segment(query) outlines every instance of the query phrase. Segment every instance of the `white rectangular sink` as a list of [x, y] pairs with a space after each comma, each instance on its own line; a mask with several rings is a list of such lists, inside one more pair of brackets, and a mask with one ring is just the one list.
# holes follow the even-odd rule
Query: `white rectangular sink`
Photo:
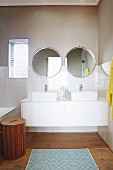
[[83, 101], [88, 101], [86, 100], [90, 101], [94, 101], [98, 99], [98, 92], [96, 91], [75, 91], [71, 93], [72, 101], [78, 101], [76, 100]]
[[38, 92], [31, 92], [31, 100], [34, 101], [56, 101], [57, 99], [57, 93], [56, 92], [52, 92], [46, 91], [48, 92], [40, 91]]

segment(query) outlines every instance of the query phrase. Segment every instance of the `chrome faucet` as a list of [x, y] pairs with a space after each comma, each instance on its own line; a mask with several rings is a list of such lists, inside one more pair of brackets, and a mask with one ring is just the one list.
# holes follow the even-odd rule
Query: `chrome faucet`
[[81, 83], [79, 86], [79, 91], [82, 91], [83, 85]]
[[48, 91], [48, 87], [49, 86], [45, 85], [45, 92]]

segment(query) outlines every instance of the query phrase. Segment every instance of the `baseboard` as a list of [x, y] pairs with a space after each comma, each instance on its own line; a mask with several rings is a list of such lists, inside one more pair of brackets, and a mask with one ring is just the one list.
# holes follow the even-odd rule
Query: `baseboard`
[[106, 145], [110, 150], [112, 152], [113, 152], [113, 148], [112, 150], [111, 148], [108, 144], [97, 131], [98, 136], [101, 138], [101, 139]]
[[97, 132], [97, 127], [26, 127], [26, 131], [29, 132], [56, 132], [54, 133], [61, 132]]

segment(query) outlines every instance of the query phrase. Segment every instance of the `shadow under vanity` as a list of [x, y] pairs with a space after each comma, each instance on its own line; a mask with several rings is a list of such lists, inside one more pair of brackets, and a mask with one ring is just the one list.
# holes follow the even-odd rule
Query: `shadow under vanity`
[[[105, 99], [98, 99], [98, 91], [92, 90], [84, 90], [82, 83], [79, 86], [79, 90], [77, 91], [69, 90], [65, 87], [61, 87], [61, 88], [53, 91], [49, 89], [47, 83], [45, 86], [45, 91], [38, 91], [30, 92], [28, 98], [21, 100], [21, 116], [26, 119], [26, 127], [64, 127], [87, 126], [108, 126], [108, 105]], [[95, 68], [96, 64], [95, 56], [90, 50], [83, 47], [75, 47], [70, 50], [67, 54], [64, 60], [60, 55], [58, 51], [50, 47], [44, 47], [37, 50], [34, 55], [32, 61], [32, 68], [35, 74], [42, 77], [47, 79], [55, 77], [60, 71], [63, 65], [69, 73], [73, 76], [79, 78], [84, 78], [84, 79], [92, 74]]]

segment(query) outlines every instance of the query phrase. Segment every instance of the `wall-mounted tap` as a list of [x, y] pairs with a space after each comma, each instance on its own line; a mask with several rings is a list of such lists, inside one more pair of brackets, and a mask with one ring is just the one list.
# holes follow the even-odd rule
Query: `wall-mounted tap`
[[79, 91], [82, 91], [83, 85], [81, 83], [79, 86]]
[[49, 86], [45, 85], [45, 92], [48, 91], [48, 87]]

